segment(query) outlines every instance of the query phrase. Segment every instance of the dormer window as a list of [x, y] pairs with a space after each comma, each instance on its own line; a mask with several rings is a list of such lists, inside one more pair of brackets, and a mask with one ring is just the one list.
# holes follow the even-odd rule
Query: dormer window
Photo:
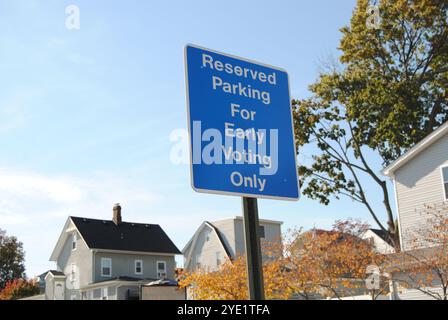
[[77, 235], [75, 232], [72, 236], [72, 251], [76, 250], [77, 248]]

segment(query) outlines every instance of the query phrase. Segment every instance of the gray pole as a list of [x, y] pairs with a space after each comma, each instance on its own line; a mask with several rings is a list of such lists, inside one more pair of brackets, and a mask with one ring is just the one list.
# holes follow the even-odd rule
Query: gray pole
[[251, 198], [243, 197], [244, 226], [245, 238], [246, 257], [247, 265], [248, 282], [249, 300], [265, 300], [262, 264], [262, 258], [260, 242], [258, 210], [257, 202], [257, 198]]

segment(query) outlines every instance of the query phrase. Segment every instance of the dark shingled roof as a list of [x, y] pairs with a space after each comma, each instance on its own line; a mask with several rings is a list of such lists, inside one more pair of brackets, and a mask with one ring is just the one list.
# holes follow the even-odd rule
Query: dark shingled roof
[[388, 233], [383, 230], [377, 229], [369, 229], [373, 232], [379, 237], [390, 245], [393, 246], [393, 243], [390, 238], [388, 234]]
[[115, 281], [125, 281], [130, 282], [147, 281], [149, 282], [157, 280], [158, 279], [148, 278], [141, 278], [126, 276], [120, 276], [112, 278], [104, 279], [90, 284], [97, 284], [110, 282]]
[[179, 250], [159, 225], [126, 222], [122, 222], [117, 226], [112, 220], [102, 220], [77, 217], [70, 217], [90, 249], [96, 249], [114, 250], [127, 251], [159, 253], [178, 254], [182, 254]]
[[52, 273], [55, 276], [65, 276], [65, 274], [63, 272], [55, 270], [50, 270], [46, 272], [39, 276], [39, 277], [43, 276], [44, 278], [48, 273]]

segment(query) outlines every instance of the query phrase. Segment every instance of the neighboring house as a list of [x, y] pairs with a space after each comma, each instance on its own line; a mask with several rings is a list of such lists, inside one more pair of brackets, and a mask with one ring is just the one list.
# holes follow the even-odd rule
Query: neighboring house
[[395, 252], [395, 250], [393, 244], [390, 240], [388, 236], [387, 232], [379, 229], [369, 229], [360, 237], [363, 239], [370, 241], [374, 247], [377, 252], [381, 254], [391, 254]]
[[[374, 249], [379, 253], [387, 254], [395, 251], [388, 241], [385, 233], [380, 230], [374, 229], [369, 229], [360, 236], [359, 237], [332, 230], [328, 230], [313, 228], [313, 229], [300, 233], [292, 244], [291, 249], [295, 254], [299, 256], [305, 253], [307, 243], [311, 243], [320, 238], [318, 237], [324, 237], [324, 239], [331, 240], [330, 246], [346, 239], [356, 239], [360, 241], [368, 242], [372, 244]], [[347, 277], [342, 279], [342, 277], [334, 282], [332, 294], [335, 293], [343, 300], [371, 300], [371, 297], [367, 295], [365, 284], [365, 279]], [[307, 299], [314, 300], [330, 299], [326, 288], [321, 287], [321, 289], [316, 292], [311, 294]], [[296, 300], [303, 300], [304, 297], [294, 293], [291, 299]], [[382, 299], [387, 299], [387, 294], [380, 297]], [[339, 300], [339, 298], [335, 298], [334, 300]]]
[[426, 224], [426, 218], [420, 214], [425, 204], [438, 204], [448, 200], [448, 122], [446, 122], [437, 129], [383, 170], [383, 174], [391, 178], [394, 184], [398, 217], [401, 249], [406, 250], [413, 249], [413, 245], [412, 241], [415, 234], [416, 228], [420, 228]]
[[40, 292], [41, 294], [45, 293], [45, 278], [48, 273], [53, 270], [49, 270], [37, 276], [35, 280], [36, 280], [39, 286]]
[[[385, 254], [395, 253], [394, 247], [389, 239], [386, 232], [378, 229], [369, 229], [359, 236], [359, 238], [370, 242], [378, 253]], [[312, 228], [314, 229], [304, 232], [299, 235], [295, 241], [294, 245], [297, 250], [301, 250], [303, 246], [304, 241], [310, 236], [314, 238], [325, 234], [331, 235], [335, 235], [337, 233], [335, 231], [331, 231], [320, 229]], [[343, 238], [347, 236], [341, 234], [338, 238]]]
[[159, 225], [123, 222], [121, 216], [121, 208], [118, 203], [113, 209], [113, 220], [103, 220], [75, 217], [68, 218], [51, 256], [50, 261], [56, 261], [57, 270], [50, 270], [45, 277], [45, 294], [47, 300], [70, 300], [111, 299], [116, 300], [139, 299], [140, 286], [158, 279], [174, 279], [175, 263], [175, 254], [182, 254]]
[[[440, 282], [439, 277], [444, 275], [439, 273], [441, 271], [434, 268], [429, 267], [426, 273], [418, 275], [412, 272], [412, 268], [416, 265], [421, 268], [423, 263], [431, 258], [431, 257], [440, 255], [440, 248], [435, 247], [412, 250], [409, 250], [393, 256], [400, 262], [386, 267], [385, 271], [392, 274], [392, 280], [390, 284], [392, 291], [392, 300], [426, 300], [443, 299], [443, 290]], [[429, 276], [433, 285], [434, 286], [426, 287], [418, 284], [415, 282], [428, 277]]]
[[[448, 202], [448, 122], [445, 123], [383, 170], [383, 174], [391, 178], [394, 184], [398, 216], [401, 250], [410, 253], [418, 252], [421, 261], [430, 252], [431, 248], [423, 239], [418, 239], [418, 229], [430, 228], [427, 218], [423, 213], [425, 205], [438, 205]], [[404, 289], [399, 283], [408, 276], [404, 267], [402, 272], [394, 272], [392, 276], [395, 299], [429, 299], [429, 296], [416, 289]], [[433, 290], [438, 291], [437, 283]], [[417, 242], [420, 247], [414, 247]]]
[[[232, 259], [245, 254], [244, 229], [243, 220], [242, 216], [214, 222], [203, 222], [183, 249], [184, 261], [184, 270], [191, 272], [199, 268], [214, 271], [227, 259]], [[281, 228], [282, 222], [269, 220], [259, 220], [261, 241], [263, 247], [263, 243], [281, 243]], [[262, 258], [267, 259], [267, 255]]]

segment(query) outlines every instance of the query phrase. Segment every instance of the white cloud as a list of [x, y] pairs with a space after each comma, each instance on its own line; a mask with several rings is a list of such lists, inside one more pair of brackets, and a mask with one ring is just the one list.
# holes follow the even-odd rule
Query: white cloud
[[158, 194], [137, 185], [127, 177], [122, 177], [101, 173], [96, 173], [87, 178], [64, 175], [60, 176], [47, 175], [33, 172], [20, 171], [8, 168], [0, 168], [0, 200], [0, 220], [2, 225], [11, 225], [32, 223], [34, 217], [39, 216], [39, 221], [71, 215], [82, 215], [90, 217], [103, 217], [111, 211], [113, 203], [118, 202], [129, 204], [133, 207], [146, 207], [160, 201], [162, 197]]

